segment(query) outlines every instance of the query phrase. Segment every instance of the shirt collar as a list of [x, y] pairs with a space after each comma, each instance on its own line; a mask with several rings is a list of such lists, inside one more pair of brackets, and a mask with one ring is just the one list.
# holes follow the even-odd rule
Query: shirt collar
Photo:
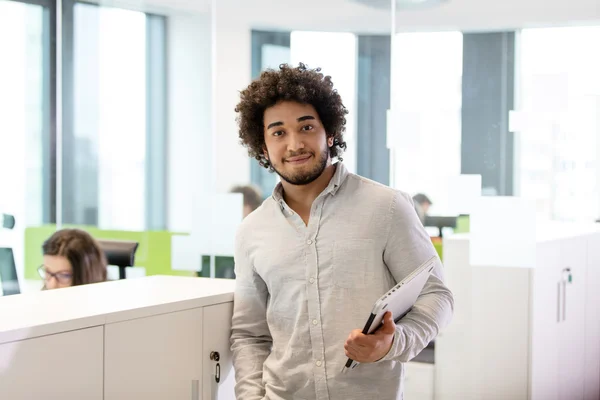
[[[342, 162], [338, 162], [335, 164], [336, 168], [334, 174], [329, 183], [325, 189], [323, 193], [335, 195], [349, 173], [346, 168]], [[272, 198], [276, 201], [283, 206], [284, 201], [283, 198], [283, 187], [280, 181], [274, 189], [272, 194]]]

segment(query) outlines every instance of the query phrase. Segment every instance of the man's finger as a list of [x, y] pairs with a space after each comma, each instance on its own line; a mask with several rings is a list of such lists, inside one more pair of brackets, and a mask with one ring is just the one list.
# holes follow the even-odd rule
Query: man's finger
[[359, 353], [361, 350], [361, 348], [351, 344], [349, 344], [344, 347], [346, 351], [347, 350], [355, 353]]
[[345, 351], [345, 355], [349, 358], [355, 361], [357, 361], [357, 354], [351, 351]]
[[361, 330], [356, 329], [352, 331], [349, 336], [349, 339], [355, 339], [360, 336], [363, 335]]
[[357, 335], [349, 338], [346, 342], [352, 345], [360, 347], [364, 347], [368, 345], [369, 345], [370, 341], [368, 337], [370, 335], [365, 335], [361, 333]]

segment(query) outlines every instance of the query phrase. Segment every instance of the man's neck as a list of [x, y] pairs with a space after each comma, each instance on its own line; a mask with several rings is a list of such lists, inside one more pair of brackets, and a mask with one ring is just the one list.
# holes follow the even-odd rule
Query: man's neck
[[334, 174], [336, 169], [336, 165], [329, 164], [318, 178], [309, 184], [305, 185], [294, 185], [282, 180], [283, 196], [288, 206], [300, 214], [310, 210], [313, 202], [325, 189], [328, 185]]

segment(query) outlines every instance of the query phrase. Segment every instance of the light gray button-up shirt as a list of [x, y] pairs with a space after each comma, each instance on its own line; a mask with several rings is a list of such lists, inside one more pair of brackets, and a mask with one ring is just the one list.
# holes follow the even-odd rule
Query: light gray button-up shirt
[[430, 239], [417, 216], [411, 199], [407, 194], [347, 172], [343, 164], [337, 163], [336, 171], [328, 186], [313, 203], [308, 225], [283, 201], [281, 184], [275, 189], [273, 195], [243, 221], [237, 233], [235, 254], [236, 284], [231, 340], [236, 381], [237, 400], [297, 400], [402, 399], [403, 364], [418, 354], [451, 319], [454, 298], [443, 282], [442, 263], [438, 264], [412, 310], [398, 323], [392, 347], [387, 356], [375, 363], [362, 363], [342, 375], [341, 370], [347, 360], [343, 345], [353, 329], [362, 329], [375, 301], [388, 290], [436, 253]]

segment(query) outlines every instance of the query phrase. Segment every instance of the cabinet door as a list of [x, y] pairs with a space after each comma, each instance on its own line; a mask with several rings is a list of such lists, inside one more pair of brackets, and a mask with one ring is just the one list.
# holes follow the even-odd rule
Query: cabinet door
[[531, 302], [532, 306], [531, 337], [531, 354], [530, 387], [532, 400], [558, 400], [558, 365], [559, 325], [561, 305], [559, 291], [560, 269], [559, 248], [555, 242], [545, 242], [537, 244], [536, 267], [534, 273]]
[[106, 325], [105, 332], [105, 400], [129, 400], [133, 399], [156, 400], [200, 400], [202, 369], [202, 360], [203, 312], [202, 308], [193, 309]]
[[431, 364], [416, 362], [409, 362], [404, 365], [405, 369], [404, 386], [404, 397], [408, 400], [434, 400], [435, 365]]
[[572, 280], [564, 285], [562, 304], [563, 311], [562, 320], [559, 324], [559, 368], [558, 391], [560, 400], [583, 400], [584, 393], [585, 359], [585, 314], [587, 255], [587, 242], [584, 237], [561, 241], [560, 248], [560, 257], [561, 263], [559, 272], [562, 278], [568, 281], [568, 273], [563, 270], [570, 267]]
[[0, 398], [14, 400], [44, 399], [49, 400], [103, 400], [103, 327], [95, 327], [65, 333], [47, 336], [0, 345]]
[[[234, 390], [235, 380], [234, 372], [232, 366], [232, 355], [230, 349], [230, 342], [231, 322], [233, 310], [233, 302], [204, 307], [203, 342], [203, 348], [204, 376], [202, 388], [203, 394], [203, 400], [230, 400], [235, 398]], [[211, 360], [210, 356], [212, 352], [219, 352], [219, 361]], [[218, 384], [215, 377], [218, 373], [220, 377]]]
[[585, 373], [584, 400], [596, 400], [600, 399], [600, 234], [589, 237], [587, 248], [587, 265], [586, 288], [586, 310], [585, 353], [586, 357], [585, 364]]

